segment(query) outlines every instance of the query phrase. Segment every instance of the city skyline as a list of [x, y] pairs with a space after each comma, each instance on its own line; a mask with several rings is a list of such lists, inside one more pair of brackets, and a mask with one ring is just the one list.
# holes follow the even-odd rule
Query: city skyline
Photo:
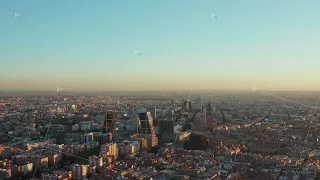
[[[320, 2], [316, 1], [277, 1], [259, 2], [251, 0], [241, 1], [204, 1], [200, 2], [184, 1], [171, 1], [151, 2], [143, 0], [136, 2], [124, 1], [120, 2], [90, 1], [65, 2], [61, 0], [46, 2], [36, 0], [31, 3], [19, 0], [15, 1], [5, 1], [0, 8], [0, 19], [2, 23], [0, 31], [2, 68], [0, 72], [0, 91], [10, 90], [53, 91], [58, 87], [63, 87], [65, 91], [168, 90], [223, 90], [252, 90], [253, 85], [263, 90], [320, 90], [319, 79], [320, 73], [317, 69], [320, 63], [316, 58], [320, 55], [316, 45], [320, 38], [318, 33], [320, 26], [316, 23], [320, 16], [317, 12]], [[218, 18], [212, 20], [211, 13], [217, 14]], [[133, 55], [136, 50], [141, 52], [141, 56]], [[15, 18], [15, 13], [20, 15]]]

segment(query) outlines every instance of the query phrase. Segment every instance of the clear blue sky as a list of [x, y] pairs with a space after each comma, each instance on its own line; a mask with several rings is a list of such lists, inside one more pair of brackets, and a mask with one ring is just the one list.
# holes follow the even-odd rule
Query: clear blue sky
[[[319, 0], [267, 0], [218, 0], [111, 0], [78, 0], [74, 1], [58, 0], [51, 1], [47, 0], [1, 0], [0, 5], [0, 57], [1, 61], [0, 82], [0, 90], [55, 90], [57, 86], [72, 90], [107, 90], [124, 89], [128, 90], [175, 89], [251, 89], [253, 85], [268, 89], [284, 89], [319, 90], [320, 66], [320, 25]], [[132, 55], [136, 49], [143, 53], [140, 57]], [[211, 13], [218, 13], [218, 20], [211, 19]], [[8, 12], [21, 14], [17, 20]], [[68, 33], [59, 30], [67, 30]]]

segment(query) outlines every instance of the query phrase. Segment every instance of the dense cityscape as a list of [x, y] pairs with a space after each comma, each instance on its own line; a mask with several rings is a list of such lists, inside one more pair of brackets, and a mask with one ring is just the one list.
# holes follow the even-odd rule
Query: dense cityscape
[[2, 95], [0, 99], [1, 142], [0, 151], [1, 158], [0, 169], [0, 179], [22, 179], [63, 180], [106, 179], [207, 179], [213, 180], [224, 179], [316, 179], [320, 161], [318, 142], [320, 138], [316, 130], [320, 125], [317, 110], [317, 97], [298, 92], [290, 100], [273, 97], [262, 92], [256, 91], [243, 94], [227, 94], [223, 93], [186, 95], [175, 93], [159, 95], [111, 96], [103, 94], [77, 95], [64, 94], [60, 89], [55, 95]]
[[0, 180], [320, 180], [320, 109], [319, 59], [320, 25], [319, 0], [308, 1], [288, 0], [259, 1], [249, 0], [234, 1], [206, 0], [201, 1], [183, 0], [128, 0], [122, 1], [102, 0], [98, 1], [82, 0], [71, 1], [63, 0], [5, 0], [0, 2], [0, 65]]

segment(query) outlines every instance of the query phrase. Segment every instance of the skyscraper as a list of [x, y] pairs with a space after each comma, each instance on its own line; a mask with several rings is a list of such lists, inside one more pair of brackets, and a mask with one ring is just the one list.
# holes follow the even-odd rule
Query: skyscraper
[[157, 121], [157, 118], [161, 118], [162, 114], [162, 109], [157, 109], [155, 106], [154, 111], [155, 116], [154, 114], [154, 116]]
[[159, 120], [158, 124], [159, 128], [159, 133], [160, 135], [164, 133], [173, 134], [173, 120]]
[[148, 112], [145, 110], [142, 110], [138, 111], [138, 118], [141, 125], [141, 134], [154, 134], [155, 132], [154, 133], [153, 119], [150, 112]]
[[212, 112], [212, 102], [210, 100], [207, 104], [207, 110], [208, 112]]
[[185, 101], [184, 102], [184, 106], [186, 111], [189, 112], [191, 111], [191, 101], [189, 100]]
[[103, 132], [106, 133], [111, 133], [115, 130], [115, 126], [117, 119], [117, 112], [113, 111], [108, 111], [105, 117], [104, 123], [103, 126]]
[[146, 139], [147, 143], [147, 144], [149, 147], [153, 147], [157, 145], [158, 145], [158, 139], [156, 135], [154, 130], [153, 119], [150, 112], [146, 112], [148, 111], [141, 109], [143, 110], [138, 111], [137, 120], [140, 123], [141, 127], [140, 131], [139, 138], [143, 138]]
[[198, 98], [194, 100], [193, 108], [191, 109], [201, 111], [202, 109], [202, 97], [198, 97]]

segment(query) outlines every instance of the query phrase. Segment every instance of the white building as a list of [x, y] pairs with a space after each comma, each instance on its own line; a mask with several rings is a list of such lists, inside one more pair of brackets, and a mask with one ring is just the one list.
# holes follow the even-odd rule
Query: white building
[[91, 122], [87, 121], [82, 121], [84, 122], [80, 122], [80, 126], [82, 131], [90, 131], [91, 129]]
[[116, 158], [118, 156], [119, 152], [118, 148], [116, 143], [105, 143], [107, 144], [103, 144], [101, 145], [101, 149], [100, 153], [103, 154], [105, 154], [109, 156], [114, 156]]
[[72, 126], [72, 131], [76, 131], [80, 130], [80, 126], [77, 124], [73, 125]]

